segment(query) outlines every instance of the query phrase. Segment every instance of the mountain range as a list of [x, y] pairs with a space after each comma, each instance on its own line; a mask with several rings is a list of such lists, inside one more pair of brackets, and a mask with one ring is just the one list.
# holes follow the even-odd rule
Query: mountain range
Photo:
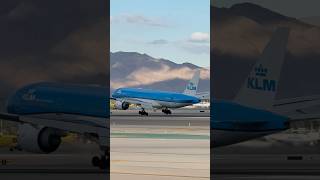
[[222, 8], [211, 6], [211, 37], [213, 37], [211, 43], [211, 52], [213, 77], [214, 96], [217, 98], [230, 99], [234, 97], [239, 89], [245, 78], [266, 45], [275, 29], [284, 26], [290, 28], [290, 32], [285, 61], [279, 84], [278, 98], [303, 96], [307, 95], [320, 94], [320, 85], [319, 81], [320, 73], [319, 69], [320, 65], [320, 27], [307, 21], [289, 17], [274, 11], [252, 3], [242, 3], [233, 5], [229, 8]]
[[153, 89], [171, 91], [178, 92], [182, 92], [185, 88], [186, 84], [191, 78], [196, 69], [201, 69], [201, 78], [199, 84], [199, 91], [209, 91], [210, 87], [210, 83], [209, 76], [210, 73], [208, 69], [200, 67], [190, 63], [186, 63], [178, 64], [166, 59], [159, 59], [152, 57], [148, 55], [135, 52], [110, 52], [110, 80], [111, 92], [116, 89], [122, 87], [135, 87]]

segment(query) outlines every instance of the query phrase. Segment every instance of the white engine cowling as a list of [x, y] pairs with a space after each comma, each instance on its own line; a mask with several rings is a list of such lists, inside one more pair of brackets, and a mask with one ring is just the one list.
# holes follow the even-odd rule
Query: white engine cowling
[[129, 107], [129, 103], [128, 102], [116, 101], [115, 105], [116, 109], [125, 110], [127, 110]]
[[29, 124], [23, 124], [19, 126], [17, 141], [17, 144], [18, 148], [19, 148], [26, 151], [36, 153], [49, 153], [53, 152], [58, 148], [61, 143], [61, 135], [62, 133], [58, 130], [51, 128], [45, 127], [37, 128]]

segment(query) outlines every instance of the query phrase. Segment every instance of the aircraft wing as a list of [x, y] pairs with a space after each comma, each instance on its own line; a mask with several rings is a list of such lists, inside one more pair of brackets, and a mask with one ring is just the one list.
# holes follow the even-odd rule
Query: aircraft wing
[[79, 115], [59, 113], [38, 114], [26, 115], [20, 115], [4, 113], [0, 113], [0, 119], [10, 121], [21, 123], [26, 123], [31, 124], [37, 126], [43, 126], [62, 130], [82, 134], [95, 134], [99, 135], [100, 145], [103, 145], [108, 142], [109, 134], [109, 124], [106, 118], [95, 117]]
[[273, 105], [273, 110], [278, 113], [283, 115], [292, 116], [290, 115], [305, 114], [312, 114], [320, 112], [320, 95], [316, 95], [312, 96], [307, 96], [303, 97], [291, 98], [276, 100], [274, 104]]
[[314, 120], [320, 120], [320, 113], [316, 113], [318, 114], [297, 114], [289, 116], [291, 122], [292, 121], [299, 121]]
[[295, 122], [313, 120], [320, 120], [320, 95], [312, 95], [314, 96], [309, 96], [293, 98], [284, 99], [278, 100], [274, 103], [273, 107], [275, 112], [286, 116], [290, 118], [290, 122]]

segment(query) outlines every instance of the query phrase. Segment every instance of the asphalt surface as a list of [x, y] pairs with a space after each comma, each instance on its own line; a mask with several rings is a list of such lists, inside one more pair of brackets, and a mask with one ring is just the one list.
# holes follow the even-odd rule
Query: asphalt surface
[[195, 126], [210, 127], [210, 110], [203, 110], [205, 112], [200, 112], [201, 110], [179, 110], [173, 111], [171, 115], [166, 115], [161, 112], [150, 112], [148, 116], [141, 116], [136, 113], [138, 111], [132, 110], [130, 111], [112, 111], [110, 122], [111, 126], [121, 125], [136, 126], [148, 126], [152, 127], [161, 126], [178, 126], [182, 127]]
[[[209, 169], [209, 121], [208, 112], [192, 111], [189, 115], [180, 110], [175, 114], [165, 116], [160, 112], [152, 113], [147, 117], [136, 116], [137, 111], [129, 111], [122, 114], [123, 112], [112, 114], [111, 119], [111, 155], [112, 179], [183, 179], [209, 179], [210, 174]], [[6, 148], [0, 148], [0, 179], [20, 179], [24, 178], [31, 179], [68, 179], [108, 179], [110, 172], [100, 170], [91, 165], [91, 158], [100, 153], [99, 148], [95, 143], [89, 144], [82, 142], [73, 144], [63, 144], [58, 150], [52, 154], [31, 154], [17, 151], [11, 152]], [[199, 168], [193, 168], [193, 164], [198, 164]], [[1, 165], [2, 159], [6, 163]]]
[[[208, 109], [178, 109], [174, 110], [170, 110], [172, 111], [172, 114], [167, 115], [163, 113], [159, 110], [155, 111], [147, 111], [149, 115], [147, 116], [150, 116], [155, 117], [153, 116], [162, 117], [184, 117], [206, 117], [210, 116], [210, 110]], [[111, 110], [111, 116], [131, 116], [138, 117], [140, 116], [138, 112], [140, 111], [138, 110]]]
[[150, 112], [148, 117], [137, 115], [137, 111], [117, 111], [112, 113], [111, 118], [111, 179], [121, 179], [142, 180], [146, 179], [161, 180], [177, 180], [210, 179], [210, 138], [209, 125], [210, 123], [209, 112], [201, 112], [196, 110], [180, 111], [173, 111], [173, 115], [165, 115], [160, 112]]
[[[209, 165], [210, 161], [209, 144], [210, 137], [208, 131], [210, 123], [209, 112], [190, 112], [192, 117], [182, 111], [172, 115], [161, 115], [161, 112], [152, 113], [147, 117], [135, 116], [136, 111], [131, 111], [126, 114], [117, 112], [112, 114], [111, 119], [111, 179], [175, 179], [207, 179], [211, 176], [214, 180], [253, 179], [294, 179], [320, 179], [320, 157], [319, 153], [320, 145], [310, 146], [289, 146], [285, 144], [279, 144], [275, 145], [267, 141], [251, 141], [237, 145], [214, 149], [211, 153], [211, 168]], [[108, 179], [109, 175], [107, 171], [103, 171], [91, 166], [91, 158], [99, 153], [99, 148], [94, 144], [83, 143], [76, 145], [64, 145], [56, 152], [52, 154], [32, 155], [21, 152], [10, 152], [5, 148], [0, 148], [0, 179], [6, 179], [56, 179]], [[2, 164], [3, 159], [6, 163]]]
[[60, 148], [55, 152], [51, 154], [36, 154], [28, 153], [21, 151], [15, 151], [11, 152], [6, 148], [0, 148], [0, 179], [32, 179], [37, 180], [44, 179], [48, 180], [55, 179], [55, 180], [74, 179], [80, 180], [85, 179], [100, 180], [104, 180], [109, 178], [109, 172], [101, 170], [92, 166], [91, 163], [91, 158], [94, 156], [99, 154], [99, 149], [97, 145], [92, 143], [89, 144], [85, 143], [80, 142], [72, 144], [62, 144]]
[[151, 139], [147, 138], [111, 138], [111, 179], [121, 180], [124, 179], [138, 180], [151, 179], [161, 180], [174, 179], [174, 180], [181, 179], [187, 180], [200, 179], [210, 179], [210, 162], [209, 139], [173, 139], [155, 138]]
[[236, 154], [230, 155], [215, 155], [211, 163], [211, 175], [215, 180], [226, 179], [302, 179], [320, 179], [320, 156], [316, 154], [312, 155], [290, 154], [286, 154], [278, 155], [270, 154], [250, 155]]
[[211, 149], [211, 176], [216, 180], [250, 179], [254, 180], [267, 179], [320, 179], [320, 157], [319, 152], [320, 146], [318, 145], [309, 146], [303, 145], [293, 145], [268, 142], [269, 141], [253, 140], [251, 141], [229, 146], [213, 149]]

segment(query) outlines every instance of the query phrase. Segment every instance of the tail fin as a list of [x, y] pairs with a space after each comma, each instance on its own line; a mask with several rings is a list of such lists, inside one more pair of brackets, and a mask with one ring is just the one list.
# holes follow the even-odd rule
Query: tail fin
[[262, 55], [256, 63], [253, 68], [234, 100], [236, 102], [245, 105], [261, 109], [271, 109], [276, 95], [282, 67], [284, 60], [289, 33], [289, 28], [278, 28], [273, 34], [269, 42], [263, 51]]
[[192, 78], [187, 85], [185, 91], [184, 89], [184, 94], [188, 95], [195, 96], [198, 88], [198, 86], [200, 75], [200, 69], [197, 69]]

